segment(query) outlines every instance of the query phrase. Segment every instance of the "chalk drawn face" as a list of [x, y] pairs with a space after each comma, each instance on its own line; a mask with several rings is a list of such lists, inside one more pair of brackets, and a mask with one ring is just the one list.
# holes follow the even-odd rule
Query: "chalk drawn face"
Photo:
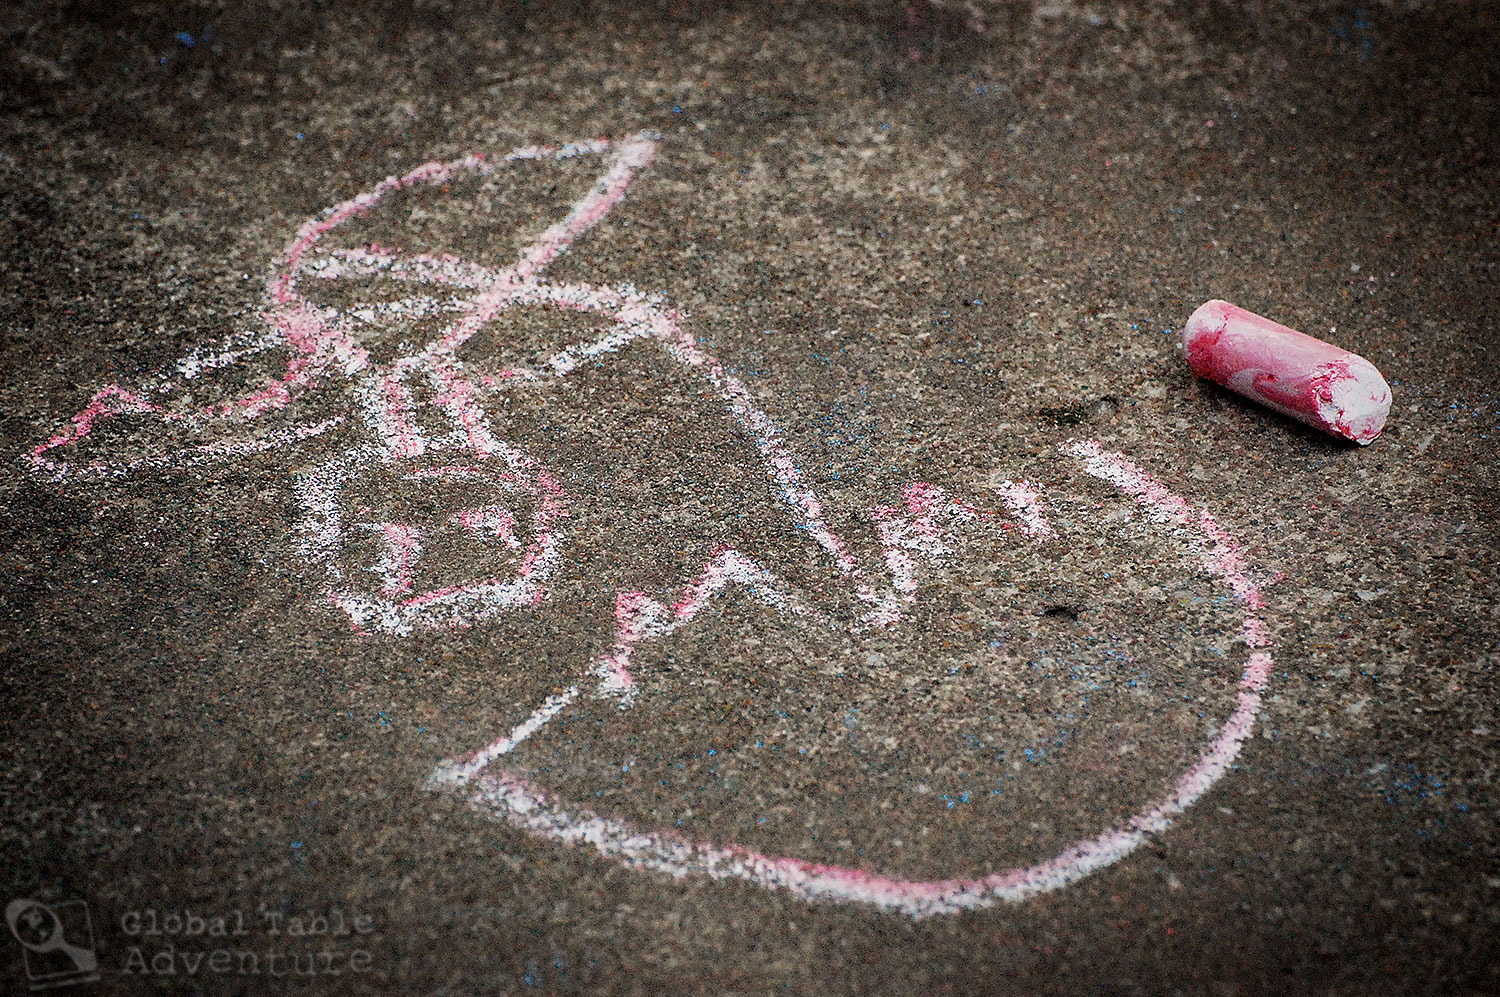
[[[658, 138], [645, 132], [618, 140], [520, 148], [493, 164], [479, 156], [418, 167], [309, 219], [273, 265], [260, 329], [200, 349], [141, 386], [109, 385], [28, 457], [36, 471], [66, 482], [298, 448], [296, 548], [302, 568], [320, 579], [327, 613], [374, 640], [399, 640], [426, 630], [481, 626], [499, 614], [536, 611], [547, 602], [550, 581], [586, 540], [570, 532], [572, 503], [559, 474], [509, 438], [495, 411], [632, 350], [696, 380], [735, 427], [744, 463], [759, 468], [800, 547], [786, 556], [821, 563], [837, 583], [807, 592], [732, 545], [723, 546], [666, 589], [613, 591], [613, 640], [536, 704], [508, 704], [513, 726], [436, 768], [429, 786], [462, 795], [484, 814], [560, 846], [582, 847], [645, 873], [739, 880], [813, 900], [856, 902], [921, 917], [1015, 901], [1062, 886], [1124, 857], [1182, 813], [1225, 773], [1250, 733], [1270, 669], [1261, 594], [1234, 540], [1209, 514], [1174, 495], [1142, 468], [1088, 440], [1062, 448], [1094, 486], [1051, 495], [1035, 483], [997, 478], [973, 501], [926, 482], [892, 483], [889, 502], [861, 514], [878, 554], [864, 563], [837, 529], [770, 416], [741, 381], [702, 348], [663, 298], [629, 287], [548, 281], [543, 271], [614, 208], [656, 155]], [[771, 631], [834, 647], [864, 648], [873, 635], [943, 631], [933, 609], [946, 572], [983, 550], [1020, 572], [1028, 565], [1130, 577], [1135, 588], [1160, 591], [1142, 566], [1102, 565], [1144, 532], [1177, 552], [1189, 571], [1214, 581], [1232, 612], [1224, 657], [1233, 658], [1212, 718], [1199, 711], [1173, 730], [1159, 713], [1128, 720], [1134, 661], [1122, 640], [1076, 631], [1071, 644], [1100, 642], [1088, 659], [1036, 648], [1037, 615], [992, 606], [991, 634], [972, 633], [987, 611], [974, 609], [951, 633], [977, 646], [967, 665], [938, 674], [920, 654], [884, 671], [875, 654], [859, 664], [878, 682], [905, 682], [879, 706], [820, 697], [816, 716], [846, 709], [836, 743], [851, 756], [835, 787], [877, 808], [862, 825], [877, 828], [900, 794], [865, 753], [895, 748], [896, 721], [923, 717], [946, 737], [915, 738], [922, 764], [935, 773], [988, 765], [981, 789], [933, 790], [945, 810], [983, 802], [992, 820], [1047, 814], [996, 798], [1026, 756], [1062, 759], [1035, 798], [1067, 802], [1087, 768], [1129, 788], [1092, 827], [1088, 809], [1058, 817], [1070, 837], [1039, 836], [1041, 854], [997, 857], [978, 834], [957, 868], [933, 870], [902, 860], [894, 832], [840, 864], [757, 830], [769, 820], [732, 792], [715, 805], [742, 818], [755, 846], [693, 835], [690, 809], [666, 823], [658, 818], [668, 801], [625, 785], [627, 722], [637, 716], [658, 734], [671, 726], [652, 690], [683, 696], [719, 683], [698, 672], [669, 678], [651, 656], [712, 629], [728, 633], [723, 608], [754, 605], [777, 620]], [[402, 250], [403, 228], [440, 217], [411, 194], [434, 196], [517, 163], [542, 165], [584, 160], [602, 164], [593, 187], [508, 258], [473, 259], [433, 246]], [[790, 784], [811, 744], [789, 720], [783, 754], [757, 736], [729, 746], [744, 772], [782, 772]], [[514, 328], [527, 310], [564, 311], [589, 319], [584, 337], [516, 348]], [[1134, 723], [1183, 746], [1164, 761], [1119, 762], [1137, 744], [1118, 733]], [[594, 701], [614, 715], [590, 741], [551, 733]], [[536, 753], [562, 757], [563, 745], [587, 744], [562, 789], [548, 787]], [[836, 836], [841, 812], [859, 809], [810, 784], [802, 799]], [[815, 714], [811, 703], [784, 701], [813, 677], [781, 671], [782, 700], [748, 701], [769, 712]], [[203, 404], [200, 383], [254, 364], [265, 373]], [[616, 774], [589, 797], [574, 784], [599, 779], [598, 762]], [[610, 790], [613, 813], [576, 802]], [[948, 603], [973, 602], [969, 585], [949, 588]], [[1003, 601], [1007, 588], [991, 571], [988, 597]], [[133, 427], [123, 442], [108, 435], [112, 420]], [[1113, 530], [1094, 556], [1078, 545]], [[159, 429], [154, 443], [138, 444], [142, 426]], [[442, 243], [442, 224], [423, 238]]]

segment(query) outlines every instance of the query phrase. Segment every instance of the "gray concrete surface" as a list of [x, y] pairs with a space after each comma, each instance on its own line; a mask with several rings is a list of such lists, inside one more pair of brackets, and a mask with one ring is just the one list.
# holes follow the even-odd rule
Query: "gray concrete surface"
[[[903, 4], [483, 4], [14, 4], [0, 60], [3, 348], [4, 898], [46, 902], [76, 941], [89, 911], [98, 980], [63, 979], [77, 993], [1281, 994], [1484, 994], [1498, 991], [1496, 437], [1496, 6], [1485, 3], [1046, 3], [908, 10]], [[107, 384], [138, 385], [200, 344], [262, 327], [273, 261], [309, 216], [429, 160], [646, 130], [661, 134], [656, 157], [613, 210], [545, 272], [550, 280], [655, 292], [766, 412], [869, 578], [887, 579], [871, 510], [921, 480], [1000, 515], [954, 529], [899, 626], [881, 632], [813, 624], [731, 590], [678, 632], [637, 649], [635, 707], [582, 695], [508, 759], [538, 787], [616, 821], [907, 880], [980, 877], [1045, 860], [1156, 802], [1223, 730], [1246, 658], [1233, 597], [1185, 541], [1058, 448], [1080, 438], [1124, 455], [1239, 538], [1276, 659], [1253, 732], [1222, 780], [1137, 850], [1077, 881], [1015, 903], [918, 919], [860, 902], [803, 899], [755, 883], [658, 874], [526, 832], [426, 785], [437, 763], [495, 739], [586, 672], [611, 643], [616, 592], [638, 590], [670, 603], [712, 553], [731, 545], [848, 625], [850, 587], [780, 504], [744, 434], [709, 390], [641, 342], [549, 389], [496, 397], [491, 419], [518, 450], [556, 471], [569, 498], [566, 551], [537, 610], [403, 636], [353, 630], [298, 541], [299, 481], [348, 446], [356, 424], [279, 451], [117, 476], [48, 478], [26, 459]], [[1191, 378], [1170, 335], [1208, 297], [1222, 297], [1360, 352], [1384, 370], [1396, 397], [1386, 434], [1355, 450]], [[584, 157], [421, 190], [353, 226], [345, 246], [370, 242], [503, 264], [588, 190], [598, 166]], [[532, 308], [502, 315], [467, 359], [491, 370], [584, 334], [588, 316]], [[150, 418], [121, 415], [72, 448], [96, 461], [148, 458], [181, 437]], [[82, 965], [34, 936], [5, 940], [5, 987]], [[1030, 539], [992, 489], [1003, 478], [1035, 484], [1057, 535]], [[206, 405], [272, 370], [256, 358], [188, 386]], [[443, 512], [443, 500], [375, 475], [359, 500]], [[429, 315], [370, 342], [381, 362], [438, 327]], [[338, 974], [273, 976], [272, 961], [317, 952]], [[355, 412], [346, 390], [309, 396], [308, 413]], [[201, 934], [146, 934], [172, 914], [205, 918]], [[248, 948], [266, 961], [215, 968], [213, 953]], [[318, 302], [352, 314], [359, 287]], [[348, 934], [296, 935], [319, 916]]]

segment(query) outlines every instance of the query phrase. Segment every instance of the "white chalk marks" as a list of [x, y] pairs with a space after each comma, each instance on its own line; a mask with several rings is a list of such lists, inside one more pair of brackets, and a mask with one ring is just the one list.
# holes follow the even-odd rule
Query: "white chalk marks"
[[[511, 759], [587, 693], [628, 711], [642, 694], [632, 667], [638, 649], [665, 640], [730, 593], [771, 607], [785, 622], [815, 632], [871, 633], [899, 627], [942, 561], [977, 534], [1045, 548], [1059, 538], [1045, 490], [1032, 482], [1003, 480], [993, 486], [1000, 510], [981, 508], [926, 482], [906, 484], [895, 501], [866, 511], [879, 555], [864, 565], [834, 527], [781, 433], [750, 390], [696, 340], [663, 298], [631, 287], [548, 281], [543, 270], [610, 212], [657, 153], [657, 136], [642, 132], [622, 139], [516, 149], [495, 165], [480, 156], [427, 164], [334, 206], [301, 226], [268, 279], [261, 328], [205, 345], [140, 386], [108, 385], [27, 457], [36, 472], [65, 482], [251, 456], [337, 435], [349, 438], [302, 457], [295, 542], [302, 565], [319, 577], [328, 609], [373, 639], [403, 638], [429, 629], [478, 626], [499, 614], [532, 610], [547, 601], [549, 580], [571, 561], [570, 502], [560, 475], [504, 436], [490, 410], [508, 393], [534, 391], [627, 350], [649, 350], [701, 384], [733, 422], [806, 548], [798, 556], [831, 570], [839, 591], [803, 591], [731, 545], [717, 550], [670, 591], [613, 591], [613, 638], [594, 660], [580, 663], [568, 684], [533, 707], [517, 703], [515, 727], [439, 766], [429, 782], [527, 834], [579, 847], [641, 871], [747, 882], [813, 900], [853, 901], [920, 918], [1018, 900], [1065, 885], [1125, 856], [1203, 795], [1227, 771], [1250, 732], [1270, 668], [1260, 595], [1235, 541], [1208, 513], [1175, 496], [1143, 469], [1091, 442], [1070, 443], [1064, 452], [1117, 491], [1226, 588], [1239, 606], [1239, 641], [1248, 648], [1233, 707], [1188, 767], [1128, 820], [1071, 844], [1049, 858], [997, 872], [914, 879], [706, 841], [600, 814], [532, 782]], [[589, 190], [507, 264], [371, 245], [334, 247], [324, 238], [354, 218], [372, 218], [398, 190], [438, 188], [521, 162], [558, 162], [596, 156], [604, 167]], [[477, 335], [504, 341], [508, 317], [517, 309], [565, 310], [601, 323], [588, 335], [527, 364], [488, 364], [461, 351]], [[191, 401], [196, 384], [269, 352], [281, 366], [272, 375], [209, 405]], [[396, 512], [377, 512], [368, 494], [394, 492], [423, 498]], [[134, 418], [126, 443], [98, 442], [107, 420]], [[311, 286], [344, 288], [354, 304], [317, 304]], [[371, 348], [399, 342], [396, 357], [377, 363]], [[296, 414], [314, 396], [324, 400], [315, 417]], [[74, 458], [85, 438], [94, 440], [94, 459]]]

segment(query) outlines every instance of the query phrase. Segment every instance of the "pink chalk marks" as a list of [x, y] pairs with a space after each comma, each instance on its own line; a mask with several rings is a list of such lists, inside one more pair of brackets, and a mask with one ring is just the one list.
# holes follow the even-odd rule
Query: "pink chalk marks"
[[1039, 539], [1049, 539], [1055, 534], [1046, 516], [1041, 495], [1025, 483], [1005, 481], [996, 488], [1007, 507], [1018, 516], [1027, 535]]
[[[1234, 708], [1193, 764], [1173, 781], [1162, 798], [1146, 806], [1120, 826], [1072, 844], [1058, 854], [1034, 864], [985, 875], [916, 880], [787, 856], [769, 855], [737, 845], [695, 841], [673, 831], [637, 827], [561, 800], [517, 773], [495, 764], [543, 727], [577, 695], [576, 687], [549, 699], [510, 733], [473, 755], [444, 763], [432, 777], [433, 785], [464, 790], [475, 806], [533, 835], [592, 850], [631, 868], [675, 876], [744, 881], [806, 899], [855, 902], [920, 918], [1017, 902], [1070, 884], [1127, 856], [1198, 800], [1229, 770], [1251, 733], [1273, 662], [1261, 615], [1265, 599], [1249, 576], [1239, 545], [1207, 511], [1194, 508], [1137, 465], [1089, 440], [1066, 445], [1062, 451], [1082, 461], [1090, 474], [1114, 486], [1193, 551], [1200, 564], [1228, 587], [1242, 606], [1240, 640], [1250, 651], [1241, 673]], [[946, 505], [940, 489], [914, 484], [905, 493], [909, 518], [898, 527], [879, 531], [899, 599], [915, 591], [907, 561], [909, 550], [940, 555], [945, 541], [931, 517], [937, 511], [974, 514], [963, 506]], [[1008, 483], [999, 492], [1020, 514], [1024, 530], [1035, 538], [1052, 536], [1041, 510], [1043, 497], [1033, 486]], [[893, 508], [874, 510], [877, 525], [892, 523]], [[697, 606], [702, 600], [691, 587], [678, 606]], [[652, 621], [662, 627], [666, 614], [657, 613]]]
[[[302, 516], [298, 522], [299, 552], [308, 564], [323, 571], [327, 599], [345, 614], [355, 629], [404, 636], [423, 629], [470, 625], [504, 612], [532, 608], [546, 598], [545, 580], [561, 559], [563, 539], [558, 527], [567, 514], [565, 495], [555, 478], [509, 447], [491, 458], [460, 450], [450, 455], [467, 462], [433, 465], [358, 447], [298, 477]], [[510, 496], [529, 509], [530, 544], [524, 544], [514, 531], [516, 516], [511, 505], [492, 504], [440, 513], [432, 523], [368, 520], [349, 523], [345, 491], [380, 468], [402, 485], [440, 484], [467, 495]], [[425, 549], [432, 541], [456, 535], [475, 539], [493, 551], [495, 564], [515, 562], [511, 573], [487, 575], [420, 589], [415, 584]], [[366, 571], [378, 575], [381, 584], [372, 588], [360, 572], [347, 571], [353, 529], [374, 534], [383, 541], [380, 559]]]
[[[1233, 711], [1191, 767], [1129, 821], [1032, 865], [989, 875], [914, 880], [701, 841], [604, 817], [528, 782], [507, 758], [587, 692], [629, 710], [640, 694], [631, 663], [641, 646], [667, 639], [731, 591], [761, 601], [787, 619], [826, 631], [869, 632], [899, 626], [937, 566], [973, 531], [1004, 531], [1028, 543], [1047, 544], [1056, 536], [1043, 488], [1007, 479], [992, 486], [1002, 510], [981, 509], [923, 481], [906, 484], [895, 501], [865, 513], [880, 548], [875, 563], [862, 566], [834, 528], [781, 433], [745, 385], [702, 348], [663, 298], [631, 287], [548, 281], [542, 270], [612, 210], [656, 153], [657, 137], [640, 132], [622, 139], [515, 149], [502, 162], [600, 156], [604, 169], [590, 189], [505, 266], [432, 253], [408, 254], [380, 245], [325, 249], [321, 240], [351, 219], [372, 214], [399, 190], [489, 173], [498, 167], [480, 156], [430, 163], [380, 184], [306, 222], [277, 260], [267, 283], [262, 327], [198, 349], [141, 387], [108, 386], [28, 456], [37, 471], [58, 480], [127, 473], [283, 449], [336, 430], [355, 437], [297, 474], [297, 549], [301, 564], [322, 578], [325, 602], [357, 631], [396, 639], [431, 629], [475, 626], [502, 613], [533, 610], [546, 601], [548, 580], [569, 558], [569, 500], [556, 474], [498, 432], [486, 408], [499, 393], [537, 390], [628, 349], [651, 348], [703, 383], [738, 427], [799, 536], [840, 581], [831, 592], [801, 592], [732, 546], [719, 550], [667, 592], [615, 591], [613, 641], [503, 736], [436, 767], [429, 785], [462, 795], [481, 811], [537, 837], [592, 850], [634, 869], [748, 882], [811, 900], [855, 901], [919, 918], [1018, 900], [1065, 885], [1128, 854], [1206, 792], [1227, 771], [1251, 729], [1270, 666], [1260, 596], [1229, 533], [1125, 458], [1085, 441], [1064, 449], [1193, 548], [1202, 564], [1243, 603], [1242, 638], [1251, 649]], [[478, 335], [501, 335], [511, 309], [563, 309], [602, 318], [603, 327], [528, 366], [488, 368], [459, 354]], [[89, 462], [62, 458], [107, 420], [128, 414], [157, 422], [155, 445]], [[200, 379], [273, 349], [286, 357], [275, 376], [223, 402], [193, 405], [190, 391]], [[314, 304], [304, 292], [308, 280], [400, 287], [402, 295], [336, 308]], [[399, 340], [419, 322], [436, 330], [425, 344], [381, 364], [371, 358], [371, 336]], [[471, 578], [443, 578], [435, 571], [461, 543], [480, 550], [486, 569]], [[334, 415], [299, 422], [292, 414], [314, 390], [335, 399]], [[427, 496], [401, 515], [378, 512], [373, 496]]]
[[[372, 366], [355, 330], [372, 315], [341, 315], [310, 303], [298, 289], [304, 276], [327, 277], [378, 274], [478, 291], [444, 340], [382, 372], [360, 378], [359, 394], [380, 397], [387, 447], [397, 456], [413, 456], [419, 445], [402, 434], [410, 407], [401, 383], [412, 368], [425, 367], [442, 377], [443, 359], [508, 303], [506, 288], [533, 280], [538, 271], [607, 213], [624, 192], [634, 172], [651, 160], [656, 143], [645, 132], [616, 143], [604, 139], [553, 146], [529, 146], [512, 150], [502, 161], [560, 160], [587, 155], [608, 155], [608, 172], [563, 220], [547, 229], [516, 264], [497, 272], [453, 258], [420, 255], [404, 260], [376, 245], [361, 251], [312, 256], [323, 236], [353, 218], [367, 213], [390, 193], [421, 184], [440, 184], [464, 173], [483, 175], [496, 169], [483, 156], [472, 155], [447, 163], [431, 162], [334, 206], [303, 224], [276, 262], [267, 284], [262, 325], [204, 345], [134, 389], [114, 383], [97, 390], [86, 406], [26, 456], [36, 470], [57, 479], [110, 476], [276, 450], [337, 428], [344, 416], [267, 427], [260, 419], [289, 409], [307, 390], [356, 379]], [[104, 421], [123, 415], [144, 416], [162, 423], [142, 453], [86, 462], [60, 460], [57, 452], [91, 436]], [[188, 398], [203, 375], [234, 366], [269, 349], [288, 353], [280, 373], [228, 400], [195, 407]], [[461, 408], [466, 385], [455, 382], [450, 400]], [[435, 307], [430, 297], [417, 307]]]

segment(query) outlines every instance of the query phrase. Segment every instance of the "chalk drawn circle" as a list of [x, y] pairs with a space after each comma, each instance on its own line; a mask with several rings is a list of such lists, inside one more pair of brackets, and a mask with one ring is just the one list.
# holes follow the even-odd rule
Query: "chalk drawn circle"
[[[1251, 733], [1272, 666], [1259, 586], [1251, 578], [1237, 542], [1207, 511], [1190, 505], [1137, 465], [1089, 440], [1068, 445], [1065, 452], [1083, 461], [1089, 473], [1109, 483], [1143, 507], [1152, 521], [1179, 531], [1198, 556], [1201, 565], [1218, 578], [1244, 607], [1240, 637], [1250, 650], [1237, 687], [1235, 707], [1203, 751], [1176, 779], [1167, 795], [1142, 808], [1121, 825], [1069, 845], [1052, 858], [979, 877], [956, 876], [926, 880], [900, 878], [843, 866], [763, 853], [742, 846], [694, 840], [672, 831], [646, 829], [601, 815], [553, 796], [515, 771], [491, 761], [477, 771], [456, 759], [439, 768], [432, 780], [434, 787], [450, 787], [463, 792], [474, 806], [528, 834], [571, 846], [587, 848], [630, 869], [673, 876], [744, 882], [811, 900], [859, 903], [920, 918], [1022, 901], [1077, 881], [1126, 857], [1202, 797], [1230, 768]], [[536, 727], [566, 706], [565, 697], [554, 697], [532, 716]]]

